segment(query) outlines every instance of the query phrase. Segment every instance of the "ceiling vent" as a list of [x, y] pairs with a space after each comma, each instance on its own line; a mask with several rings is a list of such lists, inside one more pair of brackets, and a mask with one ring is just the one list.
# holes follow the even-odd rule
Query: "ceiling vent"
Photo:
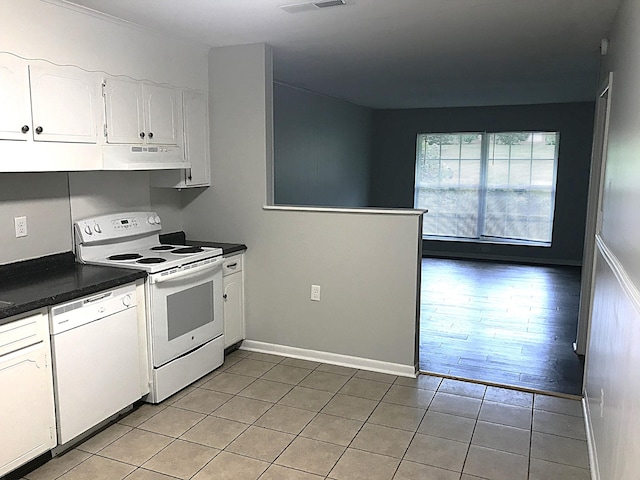
[[332, 7], [341, 6], [345, 5], [345, 1], [343, 0], [327, 0], [323, 1], [313, 2], [313, 5], [317, 8], [325, 8]]
[[289, 13], [299, 13], [317, 10], [325, 8], [341, 6], [347, 5], [345, 0], [320, 0], [320, 1], [300, 3], [280, 6], [281, 9]]

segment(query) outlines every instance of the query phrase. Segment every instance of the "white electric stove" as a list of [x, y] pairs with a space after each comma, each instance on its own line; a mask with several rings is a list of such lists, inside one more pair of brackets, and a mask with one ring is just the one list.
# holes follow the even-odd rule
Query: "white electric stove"
[[155, 212], [126, 212], [83, 219], [75, 223], [76, 258], [81, 263], [144, 270], [149, 274], [145, 283], [146, 330], [150, 368], [150, 393], [147, 400], [152, 403], [158, 403], [221, 365], [224, 354], [223, 321], [222, 250], [218, 248], [160, 244], [161, 220]]
[[134, 212], [88, 218], [75, 223], [77, 258], [83, 263], [110, 266], [118, 266], [143, 270], [151, 274], [180, 267], [189, 264], [221, 256], [223, 251], [218, 248], [160, 244], [159, 235], [161, 228], [161, 220], [155, 212]]

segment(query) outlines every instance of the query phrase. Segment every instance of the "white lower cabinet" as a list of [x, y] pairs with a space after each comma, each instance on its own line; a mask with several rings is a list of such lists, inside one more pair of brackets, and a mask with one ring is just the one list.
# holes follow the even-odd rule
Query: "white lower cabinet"
[[0, 477], [55, 447], [56, 443], [56, 435], [52, 367], [49, 334], [48, 317], [44, 311], [0, 326], [0, 405]]
[[242, 265], [243, 263], [243, 254], [228, 257], [223, 264], [224, 314], [224, 322], [225, 348], [237, 343], [245, 338], [244, 327], [244, 295]]

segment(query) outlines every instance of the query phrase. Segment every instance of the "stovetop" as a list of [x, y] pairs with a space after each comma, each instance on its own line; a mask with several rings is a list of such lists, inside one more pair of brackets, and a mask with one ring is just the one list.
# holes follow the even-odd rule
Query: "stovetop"
[[81, 259], [86, 263], [138, 269], [153, 273], [162, 271], [179, 266], [218, 256], [222, 255], [222, 250], [218, 248], [204, 247], [187, 247], [180, 245], [155, 244], [143, 248], [116, 250], [104, 255]]
[[222, 248], [161, 244], [158, 240], [161, 227], [161, 220], [155, 212], [128, 212], [84, 219], [75, 223], [76, 257], [82, 263], [140, 269], [152, 274], [173, 268], [223, 255]]

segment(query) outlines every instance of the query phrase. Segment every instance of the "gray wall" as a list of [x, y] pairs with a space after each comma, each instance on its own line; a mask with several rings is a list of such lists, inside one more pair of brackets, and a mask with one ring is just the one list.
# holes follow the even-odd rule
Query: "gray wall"
[[580, 264], [582, 256], [593, 127], [594, 103], [583, 103], [463, 108], [398, 110], [378, 110], [374, 112], [374, 142], [370, 197], [372, 206], [387, 207], [413, 207], [416, 143], [417, 133], [475, 131], [516, 131], [523, 130], [560, 131], [558, 176], [553, 238], [551, 247], [528, 247], [467, 242], [425, 241], [423, 247], [424, 256], [432, 254], [525, 260], [567, 264]]
[[[271, 166], [272, 138], [269, 133], [272, 110], [271, 50], [263, 45], [246, 45], [211, 49], [210, 56], [210, 104], [212, 171], [219, 180], [213, 187], [198, 191], [183, 191], [185, 232], [189, 238], [246, 243], [248, 247], [244, 266], [247, 340], [266, 344], [339, 354], [398, 365], [411, 372], [415, 363], [415, 342], [419, 278], [419, 244], [420, 216], [413, 212], [374, 213], [363, 210], [356, 213], [328, 209], [321, 211], [298, 211], [265, 207], [269, 195], [268, 182]], [[311, 283], [322, 285], [322, 301], [310, 302]]]
[[276, 83], [273, 90], [274, 108], [274, 203], [282, 205], [301, 205], [363, 207], [368, 205], [369, 173], [372, 127], [372, 110], [336, 99]]
[[640, 367], [639, 345], [640, 341], [640, 226], [638, 210], [640, 203], [640, 42], [640, 2], [636, 0], [624, 0], [616, 18], [610, 38], [611, 49], [601, 70], [603, 80], [612, 70], [611, 110], [603, 196], [602, 232], [596, 238], [596, 271], [594, 283], [594, 296], [585, 377], [585, 394], [588, 406], [588, 419], [599, 471], [595, 479], [636, 479], [640, 468], [640, 382], [638, 374]]
[[[70, 205], [67, 174], [58, 172], [45, 173], [0, 173], [0, 246], [0, 264], [35, 258], [46, 255], [70, 251], [72, 246]], [[27, 216], [27, 237], [15, 238], [14, 219], [18, 216]]]

